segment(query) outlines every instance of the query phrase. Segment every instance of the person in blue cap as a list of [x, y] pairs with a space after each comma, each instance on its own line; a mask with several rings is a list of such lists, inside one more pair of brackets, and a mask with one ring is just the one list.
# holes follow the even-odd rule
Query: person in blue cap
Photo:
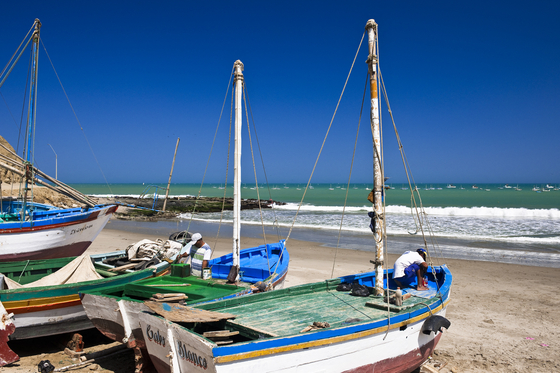
[[426, 249], [420, 248], [415, 251], [407, 251], [396, 260], [394, 266], [393, 279], [399, 287], [403, 288], [405, 287], [409, 287], [416, 277], [417, 283], [416, 290], [422, 291], [430, 289], [423, 284], [423, 278], [427, 270], [428, 266], [426, 262]]

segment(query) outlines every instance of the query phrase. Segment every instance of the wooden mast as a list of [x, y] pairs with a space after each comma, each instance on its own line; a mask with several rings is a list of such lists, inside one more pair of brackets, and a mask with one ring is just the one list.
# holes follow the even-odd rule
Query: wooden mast
[[34, 133], [36, 121], [37, 84], [38, 74], [38, 61], [40, 34], [41, 23], [38, 18], [35, 21], [35, 29], [32, 36], [33, 43], [31, 48], [32, 54], [32, 69], [30, 87], [28, 110], [26, 135], [25, 150], [25, 172], [24, 176], [25, 180], [25, 184], [22, 213], [22, 221], [25, 220], [25, 214], [30, 182], [32, 186], [34, 177], [33, 172], [33, 161]]
[[168, 196], [170, 185], [171, 180], [174, 167], [175, 160], [178, 147], [180, 140], [180, 138], [178, 138], [176, 145], [176, 146], [172, 163], [172, 165], [168, 182], [165, 197], [162, 211], [164, 211], [165, 213]]
[[378, 62], [377, 47], [377, 25], [372, 18], [366, 25], [366, 30], [368, 34], [369, 54], [367, 62], [368, 64], [370, 80], [370, 91], [371, 105], [370, 118], [374, 149], [373, 159], [374, 163], [374, 211], [375, 215], [374, 220], [374, 226], [375, 248], [376, 256], [374, 261], [376, 274], [375, 286], [377, 295], [383, 294], [383, 276], [384, 254], [384, 215], [383, 211], [384, 181], [381, 156], [381, 143], [379, 113], [379, 105], [377, 85], [377, 66]]
[[236, 269], [235, 276], [237, 281], [239, 277], [240, 234], [241, 188], [241, 150], [242, 144], [241, 140], [242, 124], [242, 110], [243, 72], [244, 66], [241, 61], [237, 60], [234, 64], [235, 106], [235, 139], [234, 162], [234, 196], [233, 219], [233, 265]]

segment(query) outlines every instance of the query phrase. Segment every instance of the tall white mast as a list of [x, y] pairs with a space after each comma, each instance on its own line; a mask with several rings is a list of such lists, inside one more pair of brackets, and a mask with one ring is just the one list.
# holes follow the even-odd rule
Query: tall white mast
[[366, 30], [368, 34], [369, 54], [367, 62], [368, 64], [370, 79], [370, 88], [371, 108], [370, 117], [371, 127], [374, 145], [374, 153], [373, 157], [374, 165], [374, 211], [375, 215], [374, 220], [374, 228], [376, 259], [371, 262], [375, 264], [376, 275], [375, 286], [377, 295], [383, 294], [383, 273], [384, 255], [383, 251], [384, 245], [384, 215], [383, 211], [384, 179], [381, 161], [381, 143], [379, 113], [379, 104], [377, 86], [378, 43], [377, 36], [377, 25], [372, 18], [366, 25]]
[[236, 267], [236, 281], [239, 277], [239, 266], [240, 244], [240, 235], [241, 187], [241, 154], [242, 112], [243, 74], [244, 64], [238, 60], [234, 64], [235, 106], [235, 139], [234, 162], [234, 196], [233, 219], [233, 267]]

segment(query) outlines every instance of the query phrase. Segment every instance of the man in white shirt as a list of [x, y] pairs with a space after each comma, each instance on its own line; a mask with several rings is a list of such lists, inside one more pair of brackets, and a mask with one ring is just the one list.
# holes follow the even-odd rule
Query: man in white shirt
[[423, 279], [428, 267], [425, 261], [426, 257], [426, 250], [420, 247], [416, 252], [412, 251], [407, 251], [396, 260], [394, 266], [393, 279], [399, 287], [403, 288], [411, 285], [415, 278], [417, 279], [417, 283], [416, 290], [429, 290], [429, 288], [423, 285]]
[[212, 250], [210, 246], [204, 242], [200, 233], [193, 234], [189, 243], [191, 246], [190, 252], [187, 252], [181, 255], [179, 259], [190, 255], [191, 259], [191, 275], [196, 276], [202, 277], [202, 269], [208, 267], [208, 262], [211, 258], [212, 254]]

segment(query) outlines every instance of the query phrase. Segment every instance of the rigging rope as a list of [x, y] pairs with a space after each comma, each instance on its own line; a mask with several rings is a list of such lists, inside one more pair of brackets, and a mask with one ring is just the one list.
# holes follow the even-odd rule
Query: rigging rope
[[350, 183], [353, 167], [358, 140], [359, 132], [361, 123], [361, 119], [363, 112], [363, 108], [365, 100], [367, 89], [367, 84], [369, 79], [369, 73], [366, 77], [360, 112], [357, 128], [355, 141], [348, 180], [344, 204], [340, 223], [338, 236], [336, 249], [332, 267], [331, 272], [331, 278], [334, 277], [334, 270], [336, 262], [339, 246], [340, 240], [347, 202]]
[[[202, 188], [204, 184], [205, 177], [209, 166], [209, 164], [219, 129], [223, 112], [228, 95], [234, 68], [232, 66], [232, 70], [230, 73], [230, 79], [227, 86], [226, 92], [220, 113], [219, 118], [213, 139], [208, 158], [203, 175], [202, 181], [195, 201], [189, 222], [187, 226], [187, 231], [189, 230], [193, 219], [198, 201], [200, 197]], [[220, 223], [218, 227], [218, 233], [216, 237], [216, 243], [219, 236], [219, 231], [221, 224], [222, 220], [220, 218]], [[229, 147], [228, 149], [228, 163], [229, 161]], [[230, 128], [231, 126], [231, 114], [230, 116]], [[224, 192], [224, 200], [225, 198], [225, 190]], [[227, 175], [227, 168], [226, 173]], [[231, 133], [231, 127], [230, 130]], [[223, 206], [222, 209], [223, 212]]]
[[[264, 165], [264, 161], [257, 132], [249, 97], [246, 85], [245, 84], [245, 89], [247, 92], [247, 101], [252, 122], [258, 149], [260, 157], [266, 184], [268, 191], [269, 196], [269, 200], [272, 201], [272, 196], [267, 176], [266, 169]], [[273, 225], [276, 229], [278, 242], [280, 239], [279, 226], [277, 216], [274, 209], [271, 209], [272, 213], [274, 217]]]
[[[263, 216], [258, 183], [257, 177], [255, 160], [253, 150], [252, 138], [251, 133], [248, 113], [247, 106], [247, 101], [245, 96], [246, 92], [246, 84], [244, 79], [243, 83], [244, 87], [243, 94], [244, 105], [246, 117], [248, 133], [249, 137], [250, 148], [253, 166], [253, 170], [254, 174], [256, 191], [260, 217], [262, 230], [263, 232], [263, 237], [265, 248], [267, 248], [267, 244], [266, 235]], [[266, 256], [267, 260], [267, 264], [269, 275], [271, 274], [270, 269], [270, 263], [269, 259], [268, 250], [266, 250], [267, 254]]]
[[113, 193], [110, 186], [104, 173], [93, 149], [77, 115], [69, 98], [63, 85], [48, 53], [45, 45], [41, 37], [40, 41], [56, 76], [60, 85], [69, 104], [79, 126], [91, 152], [100, 171], [111, 194]]
[[325, 144], [333, 122], [337, 112], [339, 106], [347, 85], [349, 78], [351, 74], [357, 57], [363, 41], [365, 35], [364, 31], [360, 42], [354, 58], [349, 72], [344, 85], [329, 125], [322, 144], [308, 181], [301, 200], [296, 211], [293, 221], [286, 239], [286, 244], [288, 241], [294, 226], [308, 189], [312, 178], [320, 157]]
[[[228, 180], [229, 168], [229, 164], [231, 149], [231, 144], [232, 124], [233, 120], [234, 100], [234, 91], [232, 88], [232, 93], [230, 107], [230, 117], [228, 137], [228, 146], [226, 164], [226, 171], [225, 176], [224, 191], [222, 201], [222, 205], [219, 224], [218, 226], [218, 230], [215, 241], [216, 246], [223, 220], [225, 209], [225, 204], [227, 192]], [[235, 64], [232, 69], [232, 73], [230, 76], [230, 82], [233, 75], [233, 71], [235, 68]], [[229, 88], [230, 83], [228, 83]]]
[[[411, 199], [415, 214], [413, 216], [415, 223], [418, 222], [417, 228], [420, 228], [425, 247], [428, 253], [429, 265], [433, 266], [431, 254], [426, 239], [426, 235], [424, 231], [424, 221], [428, 232], [428, 233], [432, 241], [432, 244], [436, 251], [439, 246], [429, 222], [420, 197], [419, 191], [410, 170], [410, 166], [407, 159], [404, 149], [394, 118], [390, 105], [387, 92], [385, 87], [380, 68], [378, 62], [379, 78], [381, 85], [381, 89], [386, 102], [391, 119], [393, 127], [395, 133], [407, 179], [411, 193]], [[418, 194], [419, 203], [415, 200], [414, 193]], [[441, 248], [440, 250], [440, 256], [441, 254]]]

